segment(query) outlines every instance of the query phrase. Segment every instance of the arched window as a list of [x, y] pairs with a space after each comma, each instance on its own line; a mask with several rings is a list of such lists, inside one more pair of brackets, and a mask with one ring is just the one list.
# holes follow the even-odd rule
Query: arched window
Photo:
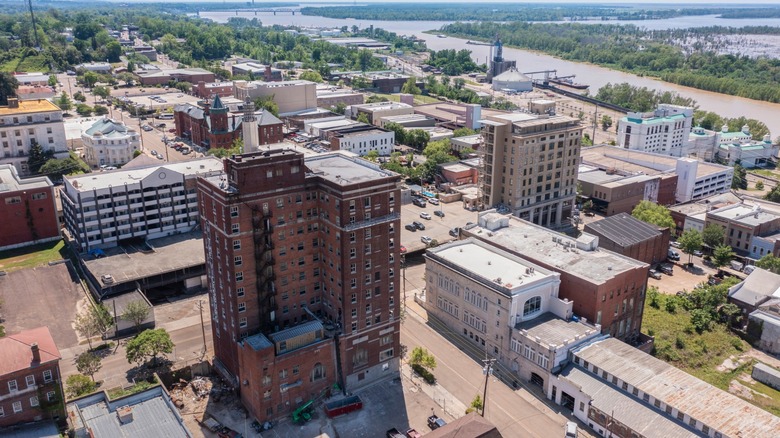
[[313, 368], [311, 373], [311, 377], [310, 381], [313, 382], [317, 381], [321, 379], [325, 378], [325, 367], [320, 363], [316, 363]]
[[532, 298], [531, 298], [525, 302], [524, 307], [523, 314], [523, 318], [534, 314], [540, 311], [541, 307], [541, 297], [537, 296]]

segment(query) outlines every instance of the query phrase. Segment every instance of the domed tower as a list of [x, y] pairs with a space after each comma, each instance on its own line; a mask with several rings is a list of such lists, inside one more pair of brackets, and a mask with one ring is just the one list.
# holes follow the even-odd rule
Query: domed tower
[[219, 95], [215, 95], [214, 99], [210, 107], [209, 114], [210, 114], [211, 130], [212, 133], [224, 133], [228, 131], [228, 108], [224, 106], [220, 99]]

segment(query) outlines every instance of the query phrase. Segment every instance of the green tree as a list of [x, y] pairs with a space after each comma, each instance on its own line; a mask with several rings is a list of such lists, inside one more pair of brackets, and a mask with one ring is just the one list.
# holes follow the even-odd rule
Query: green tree
[[415, 347], [412, 352], [409, 359], [409, 365], [418, 365], [429, 370], [435, 369], [437, 365], [435, 357], [426, 349], [421, 347]]
[[116, 78], [124, 82], [125, 86], [129, 86], [134, 82], [135, 78], [135, 77], [132, 73], [131, 74], [129, 69], [128, 68], [128, 72], [124, 72], [117, 74]]
[[714, 224], [710, 224], [705, 226], [702, 232], [702, 237], [703, 243], [707, 246], [711, 248], [715, 248], [723, 244], [724, 240], [724, 228], [718, 225]]
[[68, 111], [72, 108], [72, 103], [70, 99], [67, 94], [63, 91], [59, 97], [55, 102], [60, 109], [67, 115]]
[[107, 316], [105, 310], [99, 306], [91, 306], [87, 312], [79, 314], [76, 318], [74, 327], [79, 334], [87, 339], [90, 350], [92, 349], [92, 338], [105, 333], [111, 326], [113, 322], [109, 314]]
[[363, 112], [360, 112], [358, 115], [356, 120], [359, 122], [367, 124], [370, 124], [370, 121], [367, 114]]
[[370, 150], [365, 156], [366, 159], [372, 162], [376, 162], [377, 161], [379, 156], [379, 152], [376, 150]]
[[780, 258], [776, 257], [772, 254], [768, 254], [763, 257], [756, 262], [756, 267], [770, 271], [776, 274], [780, 274]]
[[92, 107], [86, 104], [81, 103], [76, 106], [76, 112], [83, 117], [87, 117], [91, 115], [93, 111]]
[[604, 114], [601, 119], [601, 123], [603, 130], [607, 130], [612, 126], [613, 122], [612, 118], [608, 115]]
[[480, 132], [466, 127], [462, 127], [464, 128], [460, 128], [453, 131], [453, 138], [468, 136], [477, 134]]
[[483, 409], [483, 402], [482, 397], [478, 394], [477, 394], [465, 412], [467, 414], [473, 412], [481, 412]]
[[97, 86], [92, 89], [92, 94], [99, 97], [103, 99], [107, 99], [111, 96], [111, 92], [108, 87], [102, 86]]
[[66, 392], [70, 398], [74, 398], [94, 392], [97, 388], [96, 383], [87, 376], [80, 374], [75, 374], [68, 377], [66, 381]]
[[82, 79], [87, 87], [90, 88], [94, 87], [94, 85], [98, 82], [99, 78], [98, 74], [94, 72], [90, 71], [86, 71], [88, 72], [85, 72]]
[[16, 91], [19, 85], [18, 81], [12, 73], [8, 72], [0, 72], [0, 105], [7, 105], [8, 101], [8, 98], [16, 95]]
[[126, 344], [126, 357], [129, 363], [136, 363], [141, 364], [147, 362], [150, 358], [152, 366], [156, 365], [158, 355], [164, 353], [168, 354], [172, 352], [174, 345], [168, 333], [165, 329], [146, 329]]
[[391, 122], [384, 125], [384, 129], [394, 132], [395, 136], [395, 144], [405, 144], [406, 135], [406, 131], [404, 127], [396, 122]]
[[472, 154], [476, 153], [475, 149], [468, 147], [466, 147], [459, 151], [459, 154], [460, 158], [465, 159], [469, 157]]
[[715, 267], [719, 267], [724, 266], [729, 263], [735, 254], [730, 246], [721, 244], [716, 246], [713, 253], [712, 261]]
[[133, 300], [127, 304], [121, 316], [121, 318], [133, 323], [137, 333], [139, 333], [141, 324], [147, 319], [150, 313], [150, 309], [146, 302], [142, 300]]
[[105, 54], [108, 62], [115, 63], [120, 62], [120, 57], [122, 54], [122, 48], [119, 42], [115, 40], [110, 40], [105, 46]]
[[643, 200], [636, 206], [632, 212], [632, 216], [642, 221], [656, 225], [660, 227], [666, 227], [671, 229], [675, 229], [675, 223], [668, 209], [651, 201]]
[[417, 95], [421, 94], [421, 89], [416, 85], [417, 80], [415, 76], [410, 76], [407, 80], [403, 85], [401, 89], [402, 93]]
[[36, 142], [31, 145], [29, 152], [28, 162], [29, 170], [33, 173], [38, 173], [43, 165], [54, 156], [54, 152], [51, 150], [44, 150], [42, 146]]
[[256, 98], [254, 101], [255, 106], [269, 112], [278, 118], [279, 112], [279, 108], [278, 104], [274, 101], [274, 95], [269, 96], [264, 96]]
[[331, 108], [332, 111], [337, 114], [344, 115], [346, 111], [346, 104], [342, 102], [340, 102]]
[[760, 180], [755, 183], [755, 189], [760, 191], [764, 190], [764, 183]]
[[299, 77], [300, 80], [305, 80], [317, 83], [319, 83], [323, 82], [323, 79], [319, 72], [309, 70], [300, 74]]
[[97, 105], [93, 108], [95, 115], [100, 116], [110, 113], [107, 107], [101, 105]]
[[371, 65], [371, 61], [373, 57], [373, 53], [366, 49], [359, 50], [357, 55], [358, 59], [358, 63], [361, 71], [367, 71]]
[[373, 85], [368, 79], [363, 76], [356, 76], [350, 79], [350, 85], [354, 90], [360, 89], [364, 89], [369, 88]]
[[427, 131], [420, 129], [413, 129], [408, 131], [406, 135], [406, 144], [412, 147], [418, 149], [424, 149], [430, 140], [430, 135]]
[[52, 87], [55, 87], [58, 83], [58, 81], [56, 75], [52, 74], [50, 74], [48, 80], [48, 85]]
[[688, 263], [691, 263], [693, 252], [700, 250], [703, 242], [701, 233], [695, 229], [688, 229], [682, 234], [678, 240], [682, 250], [689, 255]]
[[747, 189], [747, 172], [745, 168], [740, 165], [742, 164], [736, 163], [734, 166], [734, 173], [731, 188], [734, 189]]
[[102, 362], [101, 357], [91, 352], [87, 351], [77, 356], [76, 361], [76, 367], [79, 373], [90, 377], [94, 383], [94, 375], [102, 368]]
[[86, 101], [86, 97], [81, 91], [77, 91], [73, 96], [74, 100], [75, 100], [82, 103]]
[[776, 202], [780, 203], [780, 185], [775, 185], [763, 198], [772, 202]]

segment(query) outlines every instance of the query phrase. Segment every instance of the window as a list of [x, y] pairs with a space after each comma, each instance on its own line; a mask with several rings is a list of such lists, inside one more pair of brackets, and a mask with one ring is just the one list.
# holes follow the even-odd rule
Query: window
[[314, 366], [311, 372], [310, 382], [314, 382], [320, 380], [324, 378], [325, 378], [325, 368], [322, 364], [318, 362]]
[[241, 248], [241, 241], [239, 240], [234, 240], [233, 243], [233, 249], [236, 250], [240, 250]]
[[234, 218], [239, 216], [239, 207], [237, 206], [231, 206], [230, 209], [230, 216]]
[[0, 418], [4, 417], [4, 410], [1, 406], [0, 409]]
[[9, 392], [15, 392], [18, 390], [18, 386], [16, 380], [10, 380], [8, 383]]
[[51, 382], [53, 380], [52, 378], [52, 374], [51, 370], [45, 370], [43, 373], [44, 382], [47, 383]]
[[238, 311], [240, 312], [244, 312], [246, 309], [246, 304], [244, 302], [240, 302], [239, 304], [238, 302]]
[[245, 317], [241, 318], [240, 318], [239, 322], [239, 326], [240, 328], [244, 328], [247, 327], [247, 318]]
[[240, 228], [239, 224], [232, 224], [231, 226], [232, 234], [237, 234], [240, 232]]
[[30, 400], [30, 406], [33, 407], [39, 406], [39, 401], [37, 396], [32, 396], [34, 397], [30, 397], [29, 402]]
[[35, 200], [40, 200], [45, 199], [47, 198], [47, 194], [45, 192], [43, 193], [36, 193], [32, 194], [32, 199]]
[[56, 395], [55, 391], [50, 391], [46, 393], [47, 401], [52, 402], [56, 400]]
[[5, 199], [6, 204], [9, 205], [16, 204], [20, 204], [21, 202], [21, 197], [17, 196], [13, 197], [10, 197]]
[[288, 374], [288, 373], [287, 369], [284, 369], [279, 372], [279, 377], [280, 379], [284, 379], [287, 378]]
[[235, 274], [235, 278], [237, 282], [243, 281], [243, 272], [236, 272]]
[[237, 297], [243, 297], [245, 294], [244, 289], [243, 287], [239, 287], [238, 289], [237, 287], [236, 293]]
[[532, 315], [540, 311], [541, 309], [541, 297], [536, 296], [530, 299], [525, 302], [524, 306], [523, 315], [524, 317]]
[[379, 360], [380, 362], [388, 360], [393, 358], [393, 354], [394, 352], [392, 348], [388, 349], [380, 352]]
[[237, 266], [241, 266], [242, 264], [242, 256], [235, 256], [234, 259], [234, 265]]
[[18, 401], [13, 403], [13, 412], [16, 413], [22, 412], [22, 405], [20, 401]]
[[30, 387], [35, 385], [35, 379], [34, 375], [30, 375], [26, 376], [26, 383], [27, 387]]

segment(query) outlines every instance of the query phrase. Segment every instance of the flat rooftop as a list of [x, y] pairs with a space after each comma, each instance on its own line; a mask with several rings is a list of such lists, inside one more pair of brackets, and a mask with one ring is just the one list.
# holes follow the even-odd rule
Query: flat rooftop
[[[459, 119], [465, 120], [465, 114], [468, 107], [464, 104], [442, 102], [430, 104], [420, 105], [414, 107], [415, 113], [427, 115], [441, 121], [455, 121]], [[485, 108], [481, 108], [479, 116], [484, 119], [490, 116], [495, 116], [509, 114], [508, 112], [499, 110]]]
[[99, 279], [104, 275], [111, 275], [114, 279], [114, 284], [120, 284], [158, 275], [185, 269], [204, 264], [205, 258], [201, 231], [183, 233], [147, 241], [147, 245], [154, 250], [149, 251], [123, 246], [105, 249], [105, 257], [97, 258], [83, 261], [86, 269], [90, 271], [95, 278]]
[[[103, 392], [70, 402], [67, 407], [68, 416], [76, 421], [78, 425], [91, 430], [95, 437], [145, 437], [188, 438], [192, 436], [184, 424], [179, 414], [175, 411], [171, 402], [164, 399], [165, 395], [160, 387], [156, 387], [138, 394], [113, 401], [109, 401]], [[122, 423], [119, 418], [118, 410], [127, 405], [132, 412], [132, 421]]]
[[709, 211], [707, 215], [726, 221], [733, 221], [750, 226], [757, 226], [778, 219], [778, 215], [773, 213], [764, 211], [756, 206], [745, 204], [738, 204], [725, 207], [717, 210]]
[[[582, 149], [580, 154], [582, 163], [596, 166], [605, 169], [614, 169], [628, 173], [637, 174], [655, 175], [665, 173], [675, 173], [676, 165], [679, 158], [670, 156], [625, 149], [613, 146], [595, 146]], [[716, 164], [699, 161], [697, 167], [697, 178], [703, 178], [726, 171], [729, 167]]]
[[475, 135], [471, 135], [459, 137], [455, 137], [450, 140], [474, 145], [479, 145], [482, 143], [483, 139], [481, 135], [482, 134], [473, 134]]
[[43, 99], [37, 99], [35, 100], [22, 100], [18, 101], [18, 108], [10, 108], [7, 106], [0, 106], [0, 116], [9, 116], [23, 114], [28, 114], [55, 111], [61, 112], [62, 110], [49, 100]]
[[586, 336], [601, 332], [595, 326], [572, 320], [566, 320], [562, 319], [549, 311], [538, 317], [516, 324], [515, 328], [532, 339], [537, 338], [549, 346], [562, 346], [569, 343], [572, 343]]
[[443, 261], [459, 270], [471, 273], [487, 282], [510, 290], [512, 295], [521, 292], [521, 287], [533, 282], [558, 275], [528, 261], [482, 242], [472, 238], [471, 239], [459, 240], [427, 250], [435, 261]]
[[608, 415], [613, 415], [616, 421], [625, 425], [647, 438], [680, 438], [697, 437], [702, 436], [680, 421], [671, 419], [627, 394], [598, 379], [590, 373], [570, 364], [559, 376], [559, 378], [570, 382], [592, 399], [591, 406]]
[[704, 213], [710, 210], [718, 209], [732, 204], [736, 204], [742, 202], [741, 198], [730, 192], [725, 192], [727, 193], [718, 194], [703, 198], [696, 201], [692, 201], [682, 204], [675, 205], [668, 208], [672, 211], [690, 216]]
[[384, 110], [412, 108], [413, 107], [409, 105], [404, 103], [398, 102], [389, 101], [385, 102], [381, 102], [367, 103], [362, 104], [352, 105], [352, 108], [360, 109], [371, 112]]
[[305, 164], [311, 173], [333, 183], [340, 185], [347, 185], [363, 183], [378, 179], [399, 176], [396, 173], [384, 170], [369, 161], [334, 152], [305, 158]]
[[7, 164], [0, 164], [0, 193], [9, 192], [13, 192], [23, 190], [52, 187], [51, 181], [46, 177], [36, 177], [24, 179], [20, 179], [13, 165]]
[[[576, 241], [570, 237], [512, 216], [508, 216], [509, 225], [493, 231], [477, 226], [464, 230], [484, 240], [495, 243], [524, 257], [555, 268], [563, 272], [581, 277], [600, 284], [607, 281], [624, 272], [640, 268], [647, 268], [647, 264], [600, 248], [590, 251], [580, 250], [572, 251], [564, 247], [567, 242], [576, 248]], [[560, 242], [553, 242], [553, 237], [559, 238]]]
[[[681, 411], [726, 436], [737, 437], [763, 437], [776, 436], [780, 428], [780, 418], [738, 397], [717, 388], [625, 343], [613, 338], [608, 338], [582, 347], [574, 351], [575, 356], [594, 365], [643, 392]], [[640, 419], [641, 415], [628, 415]], [[608, 386], [601, 380], [601, 386]]]
[[586, 224], [586, 232], [594, 232], [614, 242], [618, 245], [624, 247], [628, 247], [657, 237], [661, 235], [658, 227], [639, 220], [628, 214], [624, 213], [619, 214], [604, 218], [600, 220]]
[[223, 166], [222, 161], [216, 158], [211, 157], [200, 159], [166, 164], [128, 170], [124, 170], [120, 169], [112, 171], [96, 172], [74, 176], [65, 176], [76, 190], [83, 192], [91, 191], [94, 189], [122, 186], [126, 184], [136, 184], [159, 169], [164, 168], [186, 175], [196, 175], [213, 173], [223, 171]]

